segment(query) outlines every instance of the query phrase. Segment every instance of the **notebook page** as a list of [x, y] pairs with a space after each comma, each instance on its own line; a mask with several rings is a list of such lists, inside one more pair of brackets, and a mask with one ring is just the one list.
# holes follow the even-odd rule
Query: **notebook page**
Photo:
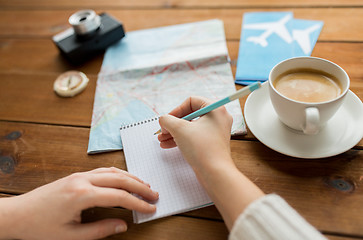
[[199, 183], [192, 169], [183, 157], [178, 148], [168, 149], [161, 149], [157, 136], [153, 134], [160, 128], [157, 118], [149, 120], [123, 127], [120, 130], [128, 172], [138, 177], [144, 181], [150, 184], [152, 189], [159, 192], [159, 198], [156, 204], [157, 209], [155, 213], [146, 214], [133, 211], [134, 223], [140, 223], [167, 216], [214, 204]]

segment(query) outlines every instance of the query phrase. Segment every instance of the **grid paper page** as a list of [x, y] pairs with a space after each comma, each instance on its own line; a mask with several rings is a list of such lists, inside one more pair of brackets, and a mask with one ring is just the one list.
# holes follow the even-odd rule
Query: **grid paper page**
[[168, 149], [161, 149], [157, 136], [153, 134], [160, 129], [158, 118], [149, 120], [123, 127], [120, 130], [128, 172], [138, 177], [144, 181], [150, 184], [152, 189], [159, 192], [159, 198], [156, 204], [157, 209], [155, 213], [150, 214], [146, 214], [133, 211], [134, 223], [140, 223], [175, 214], [211, 205], [213, 204], [205, 191], [199, 183], [192, 169], [182, 156], [181, 152], [178, 148]]

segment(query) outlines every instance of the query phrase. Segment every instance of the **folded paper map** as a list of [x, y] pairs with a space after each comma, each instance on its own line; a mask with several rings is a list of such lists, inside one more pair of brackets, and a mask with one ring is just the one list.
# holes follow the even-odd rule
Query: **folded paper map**
[[[218, 19], [200, 22], [136, 31], [127, 33], [125, 38], [111, 47], [106, 51], [102, 67], [98, 77], [91, 126], [88, 149], [88, 153], [95, 153], [122, 149], [119, 127], [121, 126], [168, 113], [190, 96], [203, 96], [213, 100], [218, 100], [236, 91], [230, 65], [223, 26], [223, 22]], [[232, 134], [244, 134], [246, 129], [239, 102], [235, 101], [225, 106], [233, 118]]]

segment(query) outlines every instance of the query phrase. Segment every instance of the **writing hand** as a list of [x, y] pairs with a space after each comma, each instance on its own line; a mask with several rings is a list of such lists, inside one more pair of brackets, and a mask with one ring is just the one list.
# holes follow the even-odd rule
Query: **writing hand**
[[184, 156], [195, 172], [198, 179], [213, 201], [220, 212], [228, 228], [231, 229], [237, 218], [250, 203], [263, 196], [263, 192], [238, 170], [231, 157], [230, 148], [230, 135], [232, 122], [233, 120], [224, 107], [218, 108], [202, 116], [198, 119], [190, 122], [180, 118], [205, 106], [211, 104], [210, 100], [199, 97], [190, 97], [178, 107], [171, 111], [169, 115], [162, 116], [159, 120], [162, 132], [158, 137], [161, 148], [169, 148], [178, 146]]
[[[190, 97], [179, 106], [171, 111], [169, 115], [162, 116], [159, 120], [162, 132], [158, 137], [161, 148], [171, 148], [177, 145], [181, 151], [184, 157], [195, 170], [199, 170], [218, 165], [224, 160], [228, 161], [229, 165], [233, 163], [230, 157], [230, 133], [233, 120], [231, 115], [226, 111], [225, 107], [221, 107], [214, 110], [196, 120], [190, 122], [180, 118], [208, 105], [212, 103], [210, 100], [200, 97]], [[219, 159], [218, 162], [214, 160]]]

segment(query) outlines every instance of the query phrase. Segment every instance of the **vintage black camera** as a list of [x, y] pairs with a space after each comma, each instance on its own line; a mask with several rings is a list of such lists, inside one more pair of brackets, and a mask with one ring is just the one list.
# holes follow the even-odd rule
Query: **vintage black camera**
[[63, 56], [71, 63], [75, 65], [78, 65], [103, 52], [107, 47], [123, 38], [125, 34], [122, 23], [105, 13], [98, 15], [92, 10], [82, 10], [75, 13], [69, 18], [69, 22], [73, 27], [53, 36], [53, 40]]

